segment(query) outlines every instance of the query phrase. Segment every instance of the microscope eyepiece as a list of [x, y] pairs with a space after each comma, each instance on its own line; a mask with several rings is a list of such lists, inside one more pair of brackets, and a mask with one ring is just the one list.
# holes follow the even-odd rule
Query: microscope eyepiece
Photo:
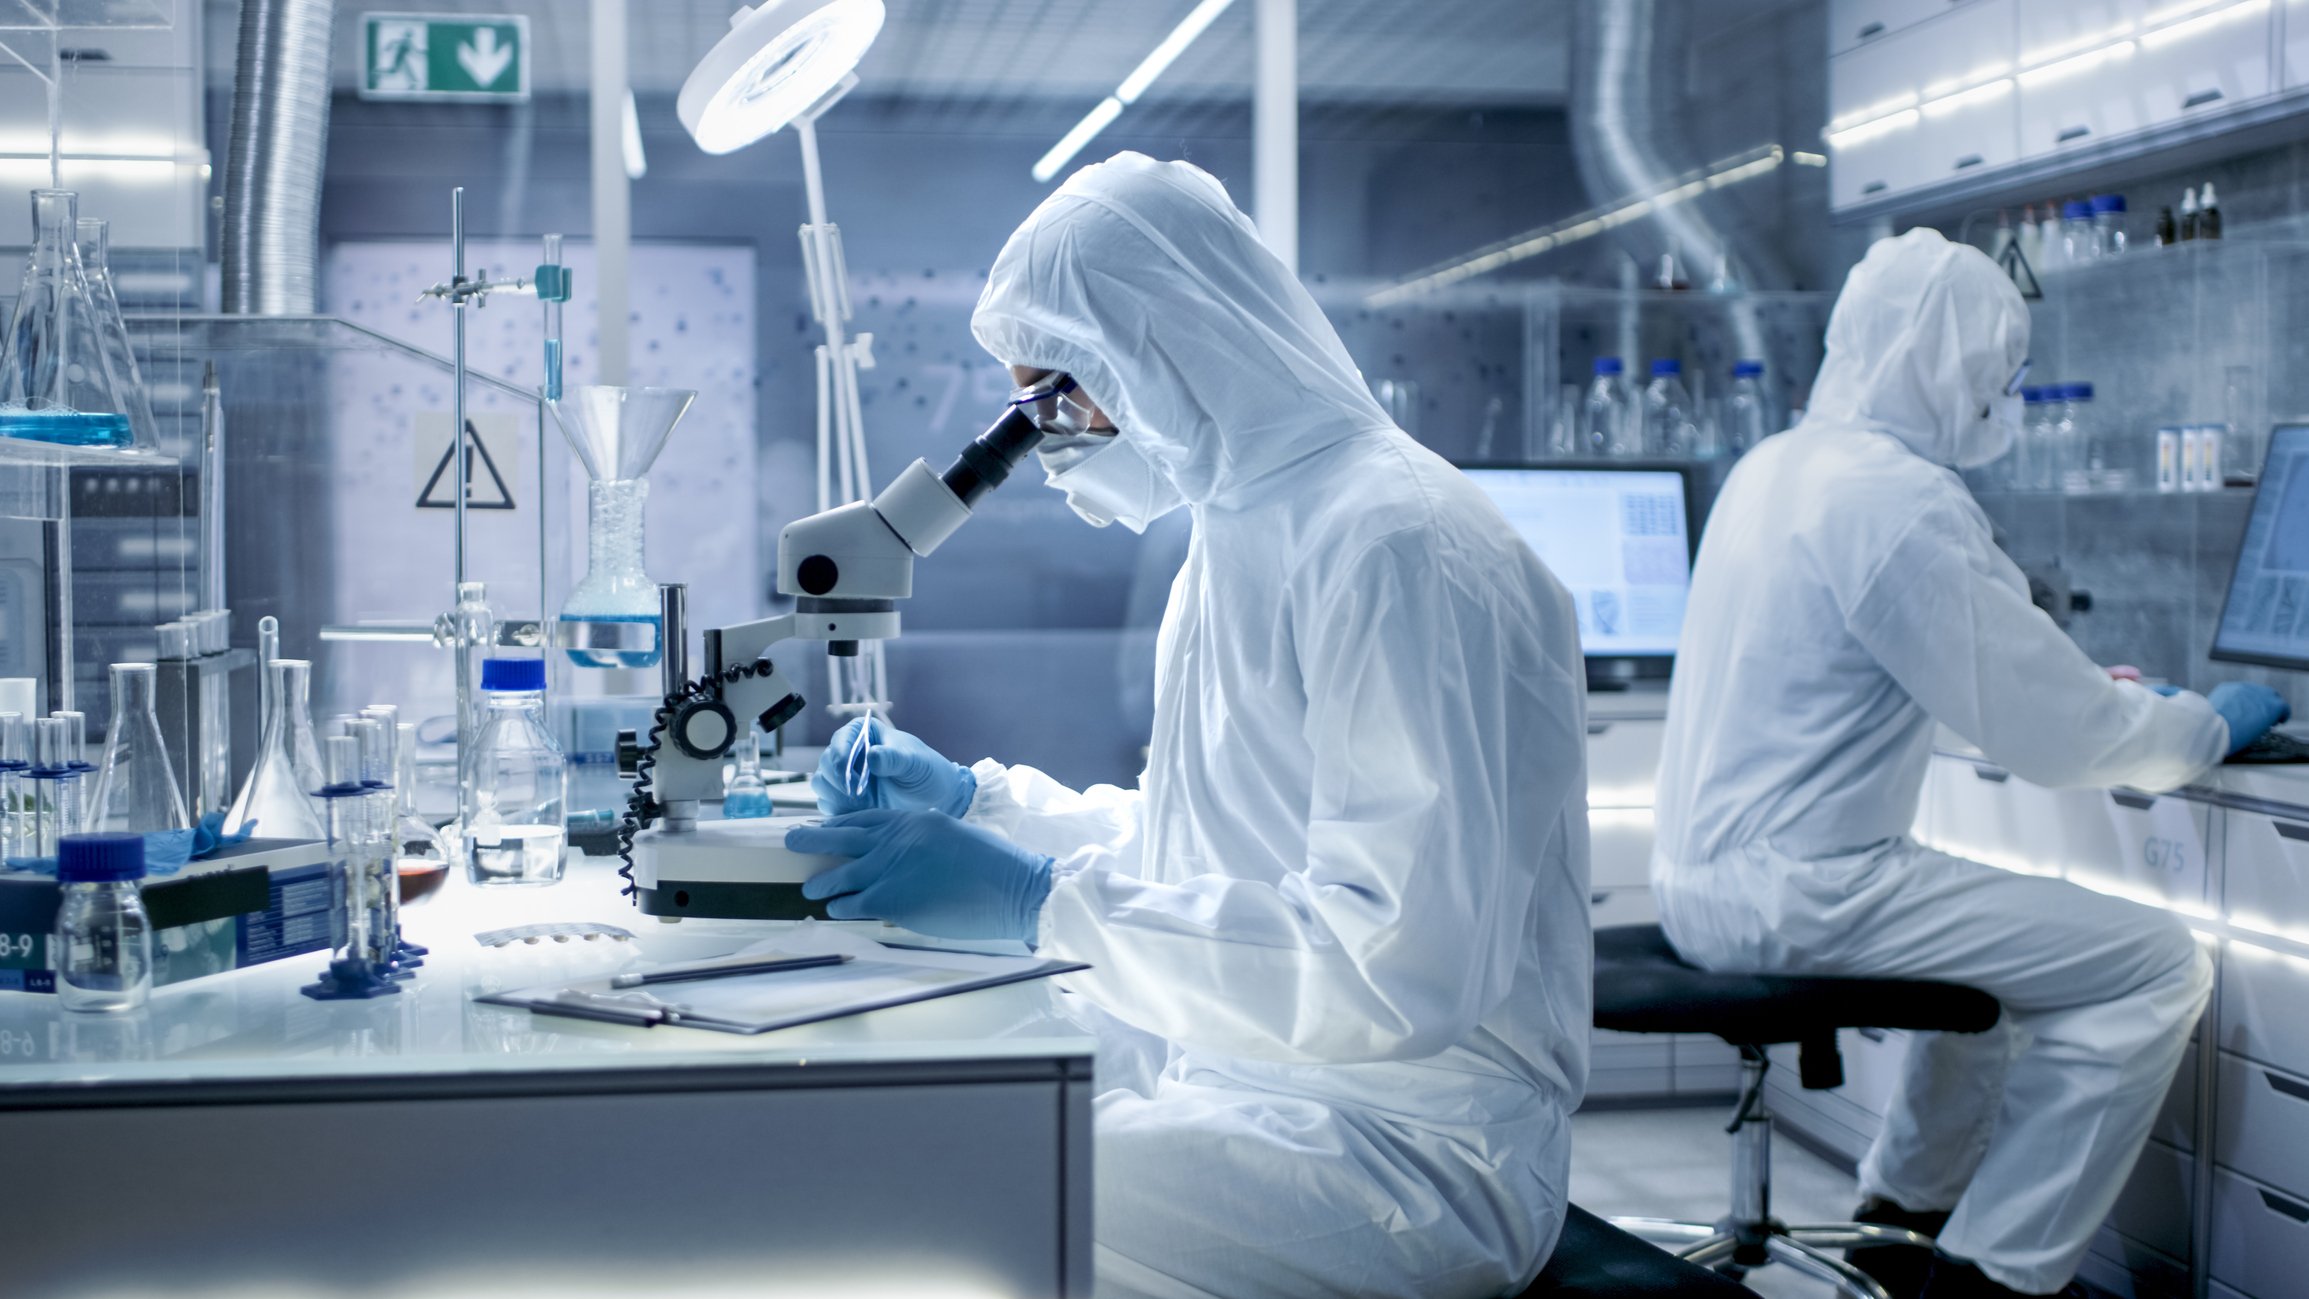
[[1043, 440], [1043, 434], [1026, 412], [1011, 406], [1000, 419], [962, 449], [954, 463], [941, 475], [941, 480], [965, 506], [972, 505], [987, 492], [1004, 482], [1012, 469]]

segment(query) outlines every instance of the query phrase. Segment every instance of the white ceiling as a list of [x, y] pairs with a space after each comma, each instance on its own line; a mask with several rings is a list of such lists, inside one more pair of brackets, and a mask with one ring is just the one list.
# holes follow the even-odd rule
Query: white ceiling
[[[888, 0], [888, 24], [860, 69], [862, 94], [973, 107], [1025, 99], [1080, 100], [1085, 108], [1109, 91], [1192, 7], [1194, 0]], [[1560, 104], [1566, 88], [1567, 5], [1559, 0], [1301, 0], [1299, 50], [1303, 98], [1336, 103], [1511, 106]], [[582, 91], [587, 77], [591, 5], [585, 0], [343, 0], [337, 26], [337, 82], [350, 90], [359, 78], [361, 12], [377, 10], [526, 14], [535, 50], [532, 87], [545, 93]], [[722, 33], [739, 0], [628, 0], [630, 77], [637, 92], [670, 94]], [[1251, 84], [1253, 0], [1237, 0], [1149, 92], [1148, 102], [1246, 98]], [[231, 31], [237, 0], [208, 0], [208, 20]], [[226, 65], [210, 69], [216, 84], [229, 84], [231, 39], [207, 42]]]

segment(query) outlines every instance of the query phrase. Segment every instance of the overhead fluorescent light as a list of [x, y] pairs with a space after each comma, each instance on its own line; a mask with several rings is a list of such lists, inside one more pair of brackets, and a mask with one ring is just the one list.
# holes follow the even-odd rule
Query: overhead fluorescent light
[[1790, 155], [1777, 144], [1763, 146], [1676, 178], [1651, 191], [1611, 205], [1590, 210], [1442, 264], [1366, 297], [1367, 306], [1383, 307], [1426, 294], [1597, 235], [1713, 190], [1769, 173], [1779, 167]]
[[2238, 18], [2253, 16], [2266, 11], [2268, 0], [2244, 0], [2228, 7], [2211, 11], [2145, 32], [2139, 39], [2143, 48], [2156, 48], [2201, 33], [2210, 28]]
[[1849, 148], [1901, 128], [1913, 125], [1921, 118], [1919, 109], [1912, 108], [1839, 131], [1826, 133], [1825, 141], [1833, 149]]
[[1071, 129], [1032, 167], [1032, 178], [1039, 183], [1048, 183], [1076, 154], [1118, 117], [1125, 106], [1137, 101], [1171, 64], [1230, 6], [1234, 0], [1201, 0], [1118, 85], [1117, 89]]

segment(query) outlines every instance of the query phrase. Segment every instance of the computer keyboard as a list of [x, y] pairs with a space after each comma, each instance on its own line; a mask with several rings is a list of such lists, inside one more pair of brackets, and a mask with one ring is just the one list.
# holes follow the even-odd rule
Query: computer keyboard
[[2230, 764], [2264, 764], [2309, 763], [2309, 742], [2272, 729], [2225, 760]]

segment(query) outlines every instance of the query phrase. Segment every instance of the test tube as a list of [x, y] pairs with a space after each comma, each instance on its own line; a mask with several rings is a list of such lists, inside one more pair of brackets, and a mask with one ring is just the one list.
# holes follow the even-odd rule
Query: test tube
[[78, 773], [86, 774], [95, 770], [95, 765], [87, 761], [87, 730], [85, 714], [75, 710], [56, 710], [50, 715], [67, 723], [70, 769]]
[[20, 712], [0, 712], [0, 861], [12, 860], [27, 855], [22, 848], [25, 799], [24, 785], [30, 764], [30, 736]]
[[81, 775], [69, 767], [73, 753], [68, 720], [52, 716], [35, 720], [34, 760], [29, 772], [31, 788], [30, 848], [26, 855], [36, 860], [54, 862], [62, 836], [76, 832], [81, 820]]
[[357, 745], [359, 783], [366, 792], [360, 801], [365, 811], [361, 860], [365, 912], [363, 958], [383, 968], [394, 964], [398, 925], [397, 886], [391, 846], [396, 809], [393, 785], [396, 733], [378, 717], [365, 715], [345, 720], [347, 734]]
[[324, 806], [327, 840], [339, 886], [338, 897], [345, 928], [343, 958], [365, 961], [369, 952], [366, 853], [369, 819], [366, 792], [360, 781], [360, 749], [357, 739], [347, 735], [333, 735], [322, 742], [327, 783], [318, 793]]
[[[562, 294], [542, 294], [544, 346], [544, 396], [547, 401], [558, 401], [563, 394], [563, 373]], [[563, 237], [559, 234], [545, 234], [543, 238], [542, 260], [545, 265], [559, 267], [561, 262]]]

